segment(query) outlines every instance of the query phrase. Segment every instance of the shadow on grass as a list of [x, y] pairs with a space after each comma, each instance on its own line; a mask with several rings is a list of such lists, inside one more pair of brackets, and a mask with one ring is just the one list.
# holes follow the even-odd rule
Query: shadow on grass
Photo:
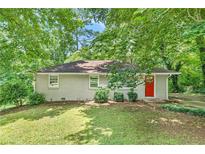
[[[189, 130], [194, 128], [189, 129], [185, 128], [180, 119], [177, 119], [177, 115], [171, 115], [166, 112], [161, 112], [149, 110], [145, 108], [139, 109], [132, 107], [121, 107], [117, 106], [115, 107], [99, 107], [101, 108], [93, 107], [90, 109], [82, 111], [87, 118], [91, 119], [86, 125], [85, 129], [75, 133], [65, 136], [64, 139], [74, 144], [121, 144], [130, 144], [128, 145], [137, 144], [182, 144], [199, 143], [202, 141], [196, 141], [191, 135], [187, 135]], [[162, 119], [158, 119], [161, 117], [170, 118], [172, 120], [163, 122]]]
[[102, 144], [100, 140], [106, 137], [110, 137], [112, 134], [112, 130], [109, 128], [100, 128], [99, 126], [99, 128], [92, 126], [90, 126], [90, 123], [87, 123], [87, 125], [85, 129], [74, 134], [69, 135], [63, 138], [66, 140], [74, 142], [72, 143], [75, 144]]
[[108, 107], [89, 107], [84, 110], [81, 110], [81, 111], [86, 118], [91, 119], [85, 124], [85, 128], [82, 130], [72, 134], [70, 134], [64, 137], [64, 138], [67, 142], [71, 142], [73, 144], [106, 144], [105, 141], [105, 140], [109, 140], [110, 138], [113, 134], [112, 123], [110, 126], [109, 123], [110, 123], [109, 120], [113, 117], [110, 117], [110, 114], [107, 114], [113, 109], [111, 108], [107, 106]]
[[46, 103], [44, 104], [33, 106], [25, 106], [12, 109], [9, 110], [9, 112], [2, 112], [0, 115], [0, 126], [2, 126], [7, 124], [12, 123], [20, 119], [28, 120], [32, 121], [34, 120], [38, 120], [45, 117], [49, 117], [51, 118], [59, 115], [64, 113], [66, 111], [75, 107], [78, 107], [78, 105], [69, 104], [71, 105], [66, 104], [66, 106], [63, 104], [57, 105], [59, 104], [49, 104]]
[[[69, 144], [138, 144], [179, 144], [196, 143], [192, 140], [192, 136], [187, 133], [190, 131], [195, 132], [193, 136], [201, 136], [196, 133], [196, 128], [189, 123], [194, 119], [186, 116], [183, 118], [178, 115], [169, 112], [154, 110], [147, 108], [140, 108], [121, 106], [109, 106], [93, 107], [75, 104], [59, 104], [41, 104], [43, 105], [29, 107], [23, 111], [4, 115], [0, 117], [0, 126], [12, 123], [20, 119], [24, 119], [29, 121], [38, 120], [45, 117], [54, 117], [58, 116], [51, 124], [58, 122], [55, 127], [45, 127], [44, 131], [49, 132], [45, 138], [43, 135], [35, 136], [35, 140], [38, 138], [44, 140], [40, 143], [44, 144], [48, 143]], [[58, 135], [59, 140], [54, 137]], [[169, 122], [169, 119], [175, 119], [173, 120]], [[43, 120], [41, 124], [45, 124]], [[186, 127], [190, 125], [190, 129]], [[186, 123], [186, 125], [179, 122]]]
[[[136, 141], [138, 137], [141, 140], [146, 140], [146, 134], [144, 139], [142, 139], [143, 134], [140, 134], [147, 131], [149, 135], [150, 134], [155, 134], [152, 136], [156, 137], [157, 135], [156, 130], [154, 125], [150, 124], [147, 125], [145, 121], [142, 119], [143, 115], [140, 116], [139, 119], [137, 118], [141, 113], [140, 111], [131, 107], [119, 107], [115, 106], [117, 107], [91, 107], [91, 109], [85, 110], [81, 112], [84, 112], [86, 117], [90, 119], [91, 119], [86, 125], [85, 129], [73, 134], [70, 134], [64, 137], [65, 140], [70, 141], [74, 144], [129, 144], [134, 144], [135, 142], [139, 142], [141, 141]], [[135, 136], [136, 138], [133, 137]]]

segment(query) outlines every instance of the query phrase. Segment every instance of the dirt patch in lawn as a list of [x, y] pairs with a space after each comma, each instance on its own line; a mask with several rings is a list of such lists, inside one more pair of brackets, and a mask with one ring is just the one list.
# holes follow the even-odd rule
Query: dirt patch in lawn
[[[161, 110], [158, 111], [161, 112], [163, 116], [162, 116], [157, 120], [156, 121], [160, 124], [161, 130], [167, 131], [165, 132], [168, 134], [174, 135], [176, 136], [179, 134], [186, 136], [188, 136], [193, 139], [197, 141], [198, 140], [202, 144], [205, 139], [205, 118], [201, 117], [188, 115], [183, 113], [177, 113], [169, 112]], [[188, 141], [187, 141], [188, 143], [190, 142]], [[167, 116], [164, 115], [166, 114]]]
[[[154, 125], [159, 125], [160, 129], [164, 132], [169, 135], [178, 136], [179, 134], [183, 136], [189, 136], [192, 141], [195, 140], [197, 144], [198, 142], [204, 145], [205, 135], [205, 118], [203, 117], [196, 116], [190, 115], [183, 113], [178, 113], [164, 110], [160, 108], [160, 103], [146, 103], [142, 101], [138, 101], [140, 102], [132, 103], [125, 103], [117, 104], [122, 106], [140, 109], [145, 111], [149, 111], [158, 114], [158, 118], [154, 117], [150, 119], [149, 123], [153, 124]], [[192, 143], [189, 141], [185, 141], [183, 141], [188, 143], [186, 144]]]

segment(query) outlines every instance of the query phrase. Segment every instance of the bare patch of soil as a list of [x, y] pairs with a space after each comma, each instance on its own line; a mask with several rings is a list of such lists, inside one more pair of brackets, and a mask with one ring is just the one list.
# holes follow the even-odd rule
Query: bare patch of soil
[[180, 134], [183, 135], [188, 135], [192, 138], [196, 140], [203, 141], [205, 140], [205, 118], [201, 117], [193, 116], [182, 113], [173, 113], [172, 111], [171, 115], [169, 114], [165, 116], [161, 117], [157, 120], [159, 122], [161, 129], [161, 130], [166, 131], [166, 133], [174, 135]]

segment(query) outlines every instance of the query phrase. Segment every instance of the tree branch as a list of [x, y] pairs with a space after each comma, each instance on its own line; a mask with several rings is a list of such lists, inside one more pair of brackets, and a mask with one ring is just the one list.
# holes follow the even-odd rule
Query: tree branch
[[186, 9], [187, 11], [188, 17], [195, 21], [197, 21], [197, 19], [190, 14], [189, 9], [190, 8]]

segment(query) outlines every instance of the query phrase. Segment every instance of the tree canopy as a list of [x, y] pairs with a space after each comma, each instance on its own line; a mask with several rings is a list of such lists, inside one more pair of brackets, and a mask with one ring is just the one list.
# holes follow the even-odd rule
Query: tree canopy
[[100, 17], [99, 20], [105, 23], [106, 27], [105, 31], [97, 36], [92, 42], [90, 48], [87, 52], [91, 55], [91, 59], [116, 59], [137, 64], [144, 70], [157, 66], [164, 67], [168, 69], [177, 71], [183, 73], [178, 80], [178, 76], [172, 76], [172, 83], [173, 91], [177, 92], [185, 90], [191, 86], [193, 90], [196, 89], [205, 87], [205, 60], [204, 58], [205, 54], [204, 50], [205, 44], [204, 33], [205, 9], [108, 9], [106, 12], [98, 11]]
[[[20, 79], [27, 83], [28, 87], [32, 87], [32, 83], [35, 72], [40, 68], [75, 60], [84, 59], [89, 59], [93, 60], [100, 59], [108, 59], [135, 64], [148, 72], [154, 67], [158, 66], [177, 71], [182, 73], [179, 77], [174, 75], [171, 79], [170, 86], [172, 91], [177, 92], [188, 90], [196, 91], [205, 87], [205, 9], [0, 9], [0, 86], [4, 83], [11, 81], [14, 79]], [[86, 26], [93, 23], [103, 23], [106, 27], [104, 31], [100, 33], [86, 28]]]

